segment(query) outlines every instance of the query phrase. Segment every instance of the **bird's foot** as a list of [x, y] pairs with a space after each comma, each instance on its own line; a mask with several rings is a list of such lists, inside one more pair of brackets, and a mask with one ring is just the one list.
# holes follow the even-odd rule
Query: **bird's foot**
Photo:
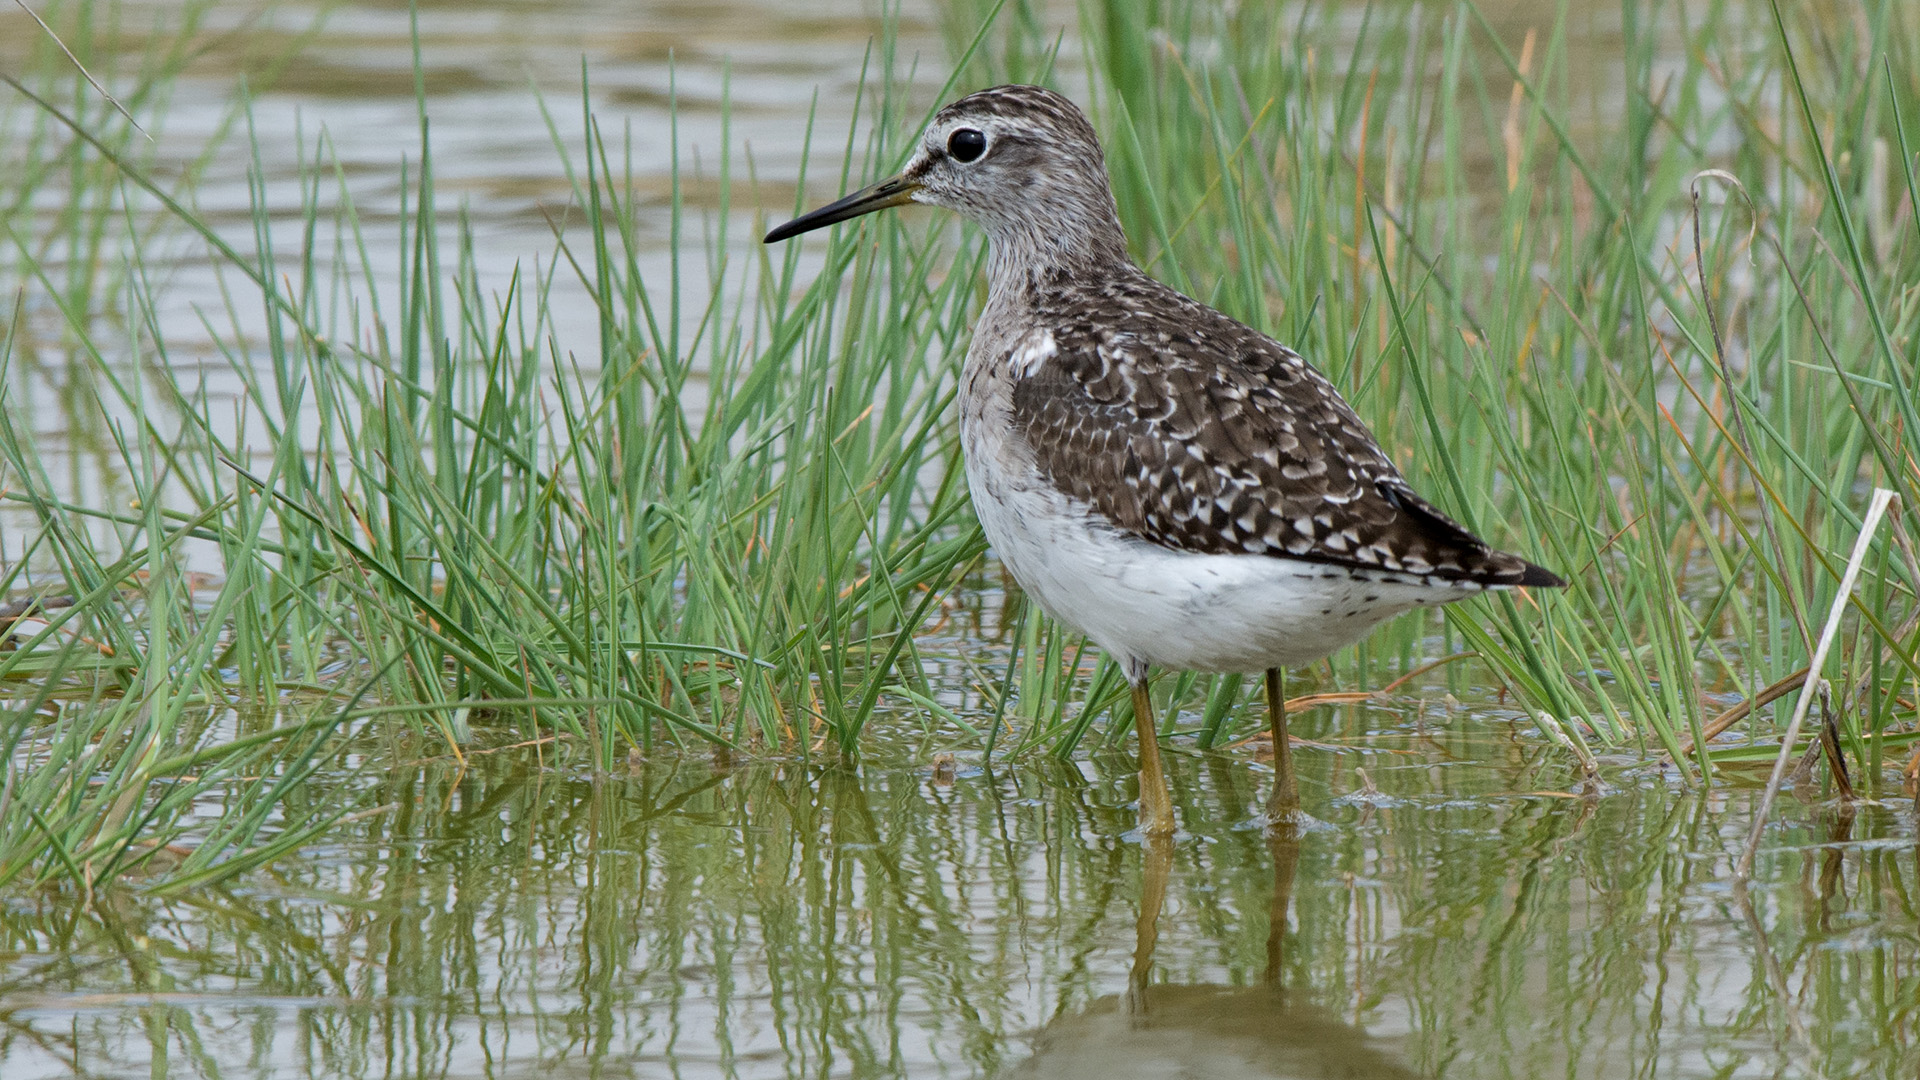
[[1270, 804], [1263, 812], [1254, 816], [1244, 827], [1258, 827], [1269, 835], [1282, 836], [1296, 835], [1331, 828], [1330, 824], [1307, 813], [1297, 805], [1276, 807]]

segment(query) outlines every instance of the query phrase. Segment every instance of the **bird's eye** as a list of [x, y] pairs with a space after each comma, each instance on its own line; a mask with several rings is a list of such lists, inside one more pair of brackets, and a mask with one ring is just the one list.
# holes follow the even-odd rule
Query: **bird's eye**
[[979, 158], [986, 151], [987, 139], [983, 132], [970, 128], [961, 128], [951, 134], [948, 143], [948, 152], [956, 160], [963, 163], [969, 163]]

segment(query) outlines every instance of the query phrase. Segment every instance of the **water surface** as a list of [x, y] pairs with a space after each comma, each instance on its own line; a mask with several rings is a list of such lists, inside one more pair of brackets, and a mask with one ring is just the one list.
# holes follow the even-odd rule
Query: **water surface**
[[778, 760], [729, 766], [702, 755], [642, 762], [623, 775], [582, 775], [555, 746], [473, 756], [465, 768], [443, 756], [319, 783], [352, 787], [364, 810], [315, 847], [234, 889], [162, 901], [116, 893], [84, 908], [68, 897], [13, 897], [0, 912], [0, 1062], [8, 1079], [75, 1076], [418, 1077], [1403, 1077], [1912, 1075], [1916, 848], [1908, 807], [1867, 805], [1848, 819], [1834, 806], [1788, 799], [1748, 893], [1726, 884], [1754, 801], [1751, 787], [1682, 792], [1648, 769], [1610, 773], [1605, 789], [1586, 796], [1552, 753], [1497, 718], [1453, 715], [1444, 729], [1377, 708], [1324, 713], [1300, 725], [1305, 799], [1324, 825], [1289, 839], [1250, 826], [1268, 775], [1248, 750], [1170, 755], [1183, 836], [1164, 849], [1133, 841], [1131, 758], [1099, 753], [1087, 761], [837, 767]]

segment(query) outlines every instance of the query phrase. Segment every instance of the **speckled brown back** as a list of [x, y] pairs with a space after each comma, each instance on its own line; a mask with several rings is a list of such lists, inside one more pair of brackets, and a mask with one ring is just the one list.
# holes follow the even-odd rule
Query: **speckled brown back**
[[1109, 267], [1105, 277], [1034, 277], [1025, 282], [1022, 322], [1045, 329], [1011, 339], [1001, 369], [1012, 381], [1013, 422], [1049, 481], [1123, 530], [1174, 550], [1276, 556], [1493, 585], [1560, 585], [1560, 578], [1516, 556], [1491, 548], [1414, 493], [1332, 385], [1299, 355], [1265, 336], [1126, 267]]

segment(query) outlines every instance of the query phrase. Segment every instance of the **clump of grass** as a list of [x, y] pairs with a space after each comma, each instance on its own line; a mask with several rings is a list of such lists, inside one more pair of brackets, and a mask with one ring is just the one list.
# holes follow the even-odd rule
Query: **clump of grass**
[[[882, 704], [996, 753], [1075, 753], [1120, 698], [1111, 667], [1037, 615], [1020, 621], [1009, 669], [984, 672], [984, 711], [926, 675], [916, 634], [982, 551], [960, 478], [949, 403], [979, 292], [980, 240], [953, 225], [891, 215], [836, 230], [815, 273], [796, 248], [738, 256], [764, 198], [722, 129], [715, 208], [697, 215], [676, 186], [665, 213], [673, 259], [664, 275], [647, 275], [633, 151], [585, 107], [549, 114], [572, 192], [549, 249], [495, 293], [482, 286], [472, 231], [437, 189], [423, 92], [418, 141], [405, 161], [396, 300], [382, 298], [365, 227], [323, 132], [310, 138], [294, 248], [269, 242], [277, 206], [255, 180], [251, 244], [228, 241], [194, 208], [189, 185], [152, 174], [137, 135], [47, 55], [14, 91], [6, 124], [27, 139], [0, 181], [0, 205], [59, 198], [61, 214], [10, 218], [4, 293], [18, 299], [0, 362], [4, 494], [35, 523], [5, 551], [10, 591], [30, 559], [80, 598], [65, 626], [0, 657], [0, 677], [28, 690], [10, 718], [10, 777], [36, 776], [44, 826], [16, 829], [23, 873], [84, 875], [96, 852], [171, 830], [167, 763], [217, 751], [274, 781], [235, 802], [226, 856], [256, 850], [262, 814], [323, 754], [318, 738], [373, 706], [462, 752], [479, 721], [511, 738], [565, 733], [601, 768], [660, 743], [853, 756]], [[1573, 578], [1565, 597], [1508, 596], [1449, 609], [1442, 623], [1405, 618], [1307, 677], [1313, 688], [1376, 687], [1439, 656], [1477, 654], [1433, 677], [1505, 686], [1555, 740], [1666, 752], [1710, 772], [1707, 694], [1753, 694], [1807, 660], [1807, 614], [1831, 595], [1869, 483], [1900, 492], [1900, 536], [1916, 534], [1913, 162], [1917, 83], [1910, 13], [1886, 0], [1864, 7], [1860, 35], [1759, 3], [1626, 10], [1624, 86], [1596, 81], [1562, 14], [1520, 33], [1490, 24], [1474, 7], [1295, 11], [1086, 4], [1071, 46], [1030, 16], [992, 8], [955, 21], [955, 84], [1005, 78], [1083, 79], [1140, 261], [1168, 281], [1301, 348], [1342, 386], [1417, 483], [1471, 526]], [[1888, 543], [1870, 564], [1856, 629], [1832, 659], [1848, 749], [1873, 768], [1913, 717], [1915, 568]], [[235, 307], [207, 330], [244, 394], [227, 423], [159, 328], [160, 275], [186, 237], [215, 260]], [[52, 477], [17, 403], [24, 371], [79, 372], [72, 424], [97, 432], [115, 497], [81, 502]], [[930, 105], [906, 92], [884, 38], [836, 170], [843, 185], [897, 164]], [[1260, 723], [1243, 680], [1178, 676], [1162, 682], [1163, 730], [1216, 746]], [[571, 277], [599, 313], [589, 349], [563, 350], [549, 297]], [[1688, 192], [1706, 168], [1734, 177], [1740, 197], [1704, 205], [1696, 253]], [[222, 733], [200, 718], [240, 704], [263, 718]], [[315, 718], [282, 716], [293, 688], [319, 688]], [[94, 795], [76, 778], [108, 761], [114, 782]], [[212, 581], [190, 588], [190, 560], [216, 564]], [[70, 692], [93, 704], [47, 711]]]
[[[825, 740], [851, 755], [884, 690], [902, 683], [930, 697], [910, 633], [978, 553], [944, 416], [953, 378], [941, 359], [965, 332], [978, 249], [963, 251], [943, 284], [927, 280], [953, 258], [939, 236], [846, 237], [819, 276], [802, 283], [796, 256], [732, 272], [724, 255], [737, 224], [727, 202], [706, 223], [704, 259], [677, 191], [669, 214], [677, 252], [665, 280], [643, 280], [633, 164], [583, 112], [586, 156], [565, 162], [576, 189], [552, 251], [496, 297], [482, 293], [467, 227], [437, 205], [423, 99], [419, 155], [407, 165], [398, 310], [383, 310], [352, 197], [319, 136], [300, 207], [305, 240], [294, 260], [265, 240], [278, 213], [255, 180], [252, 249], [232, 244], [142, 166], [135, 139], [17, 83], [50, 153], [99, 170], [75, 204], [101, 203], [89, 229], [127, 242], [129, 262], [64, 293], [49, 279], [47, 258], [16, 234], [15, 278], [58, 315], [60, 337], [41, 337], [29, 318], [8, 339], [0, 382], [15, 388], [19, 369], [61, 363], [93, 375], [85, 414], [113, 434], [111, 472], [131, 489], [133, 512], [61, 498], [20, 408], [0, 422], [10, 498], [31, 512], [30, 554], [81, 596], [66, 618], [116, 659], [87, 669], [48, 654], [52, 629], [0, 658], [0, 678], [28, 675], [38, 694], [80, 686], [106, 704], [93, 722], [54, 728], [137, 771], [105, 788], [110, 833], [139, 813], [162, 836], [150, 763], [211, 748], [178, 719], [190, 705], [281, 711], [288, 687], [356, 688], [462, 751], [476, 717], [573, 736], [602, 768], [662, 741], [811, 753]], [[236, 421], [217, 423], [203, 390], [169, 365], [144, 228], [117, 233], [116, 219], [165, 219], [209, 248], [232, 289], [265, 309], [264, 334], [239, 315], [208, 330], [244, 391]], [[560, 354], [546, 296], [559, 274], [578, 275], [601, 312], [596, 356]], [[73, 790], [80, 759], [31, 749], [29, 735], [45, 722], [29, 707], [14, 713], [15, 770]], [[911, 123], [894, 120], [849, 149], [843, 172], [873, 167]], [[129, 318], [110, 329], [89, 318], [98, 288], [113, 288]], [[190, 591], [183, 565], [210, 555], [220, 572]], [[66, 865], [65, 846], [33, 849], [38, 869]], [[723, 191], [735, 183], [730, 152], [718, 164]], [[567, 155], [562, 116], [554, 116], [555, 154]]]

